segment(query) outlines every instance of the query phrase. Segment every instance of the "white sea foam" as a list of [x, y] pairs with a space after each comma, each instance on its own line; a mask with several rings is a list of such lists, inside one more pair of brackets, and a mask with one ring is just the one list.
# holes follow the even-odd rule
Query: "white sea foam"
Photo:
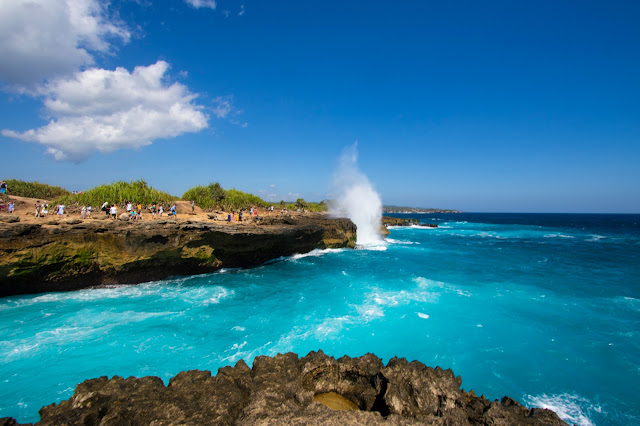
[[425, 319], [428, 319], [429, 317], [429, 315], [428, 314], [424, 314], [424, 313], [419, 312], [417, 313], [418, 317]]
[[295, 261], [303, 258], [312, 257], [317, 257], [332, 253], [339, 253], [344, 251], [346, 249], [315, 249], [306, 253], [297, 254], [291, 255], [288, 259]]
[[387, 306], [392, 307], [406, 304], [412, 302], [431, 302], [433, 303], [437, 301], [437, 294], [433, 294], [427, 291], [421, 290], [415, 291], [403, 290], [398, 291], [377, 291], [369, 295], [367, 299], [381, 306]]
[[337, 195], [332, 210], [333, 216], [347, 216], [357, 225], [357, 245], [381, 244], [382, 240], [380, 232], [382, 213], [382, 201], [369, 180], [359, 169], [357, 165], [357, 142], [344, 149], [340, 159], [340, 164], [334, 176], [332, 186], [334, 191]]
[[428, 279], [424, 277], [419, 276], [412, 279], [419, 287], [424, 288], [444, 288], [444, 283]]
[[391, 239], [393, 238], [388, 238], [386, 239], [387, 243], [392, 244], [406, 245], [421, 244], [418, 242], [410, 241]]
[[594, 405], [586, 399], [575, 395], [565, 393], [557, 395], [548, 395], [544, 394], [535, 396], [529, 395], [525, 396], [524, 401], [527, 406], [541, 408], [551, 409], [562, 419], [571, 424], [582, 426], [590, 426], [595, 425], [589, 417], [590, 412], [602, 413], [602, 407]]
[[590, 236], [591, 237], [587, 239], [584, 241], [591, 242], [597, 242], [601, 240], [606, 238], [607, 237], [600, 235], [594, 234]]
[[379, 251], [386, 251], [387, 249], [387, 244], [383, 242], [379, 242], [375, 243], [359, 244], [356, 245], [356, 249], [360, 250]]
[[237, 331], [245, 331], [246, 329], [245, 327], [239, 326], [236, 326], [232, 327], [232, 330]]
[[357, 307], [357, 310], [360, 316], [366, 321], [377, 318], [383, 317], [384, 313], [383, 309], [379, 306], [375, 305], [362, 305]]
[[553, 233], [555, 234], [546, 234], [545, 233], [544, 238], [562, 238], [571, 239], [575, 238], [574, 236], [563, 234], [559, 234]]
[[218, 286], [215, 290], [215, 293], [209, 298], [202, 303], [206, 305], [213, 304], [219, 304], [223, 300], [234, 296], [235, 294], [234, 290], [229, 290], [223, 287]]
[[245, 341], [240, 344], [236, 343], [234, 343], [232, 347], [227, 350], [229, 351], [234, 350], [238, 350], [242, 348], [247, 345], [247, 343], [249, 342]]
[[323, 322], [316, 326], [313, 332], [319, 341], [325, 340], [327, 338], [337, 334], [343, 328], [345, 324], [354, 322], [354, 318], [351, 316], [345, 315], [347, 316], [333, 317], [326, 318]]
[[426, 290], [430, 290], [429, 294], [431, 297], [430, 301], [439, 294], [434, 292], [434, 290], [441, 290], [448, 293], [454, 293], [460, 296], [467, 297], [472, 297], [472, 292], [458, 288], [450, 284], [446, 284], [442, 282], [431, 280], [420, 276], [411, 279], [418, 284], [419, 288]]
[[622, 303], [628, 307], [635, 311], [639, 311], [640, 313], [640, 299], [638, 299], [631, 297], [624, 296], [622, 297], [618, 297], [614, 298], [614, 301], [621, 303]]

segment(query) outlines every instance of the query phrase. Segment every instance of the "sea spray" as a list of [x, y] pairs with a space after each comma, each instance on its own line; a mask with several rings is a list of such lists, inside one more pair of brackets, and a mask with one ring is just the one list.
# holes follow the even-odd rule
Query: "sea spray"
[[382, 212], [382, 203], [379, 195], [375, 190], [366, 175], [361, 172], [357, 165], [358, 152], [357, 147], [357, 142], [345, 148], [340, 158], [339, 166], [334, 176], [333, 183], [333, 189], [336, 196], [331, 213], [335, 216], [347, 216], [357, 225], [357, 245], [379, 245], [382, 241], [380, 231]]

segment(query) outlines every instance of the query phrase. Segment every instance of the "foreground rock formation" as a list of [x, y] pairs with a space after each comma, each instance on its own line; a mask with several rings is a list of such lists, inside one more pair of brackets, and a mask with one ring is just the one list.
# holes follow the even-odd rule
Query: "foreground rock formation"
[[349, 219], [331, 219], [317, 217], [281, 217], [267, 218], [259, 224], [182, 221], [166, 219], [134, 223], [108, 220], [61, 220], [57, 223], [16, 223], [0, 222], [0, 298], [11, 295], [71, 290], [107, 284], [130, 284], [162, 279], [172, 276], [205, 273], [224, 268], [251, 267], [279, 257], [303, 253], [319, 248], [355, 247], [356, 227]]
[[448, 370], [430, 368], [419, 362], [393, 358], [386, 366], [372, 353], [359, 358], [344, 357], [337, 360], [320, 352], [312, 352], [300, 359], [294, 352], [272, 357], [256, 356], [252, 370], [241, 360], [233, 367], [223, 367], [214, 378], [209, 371], [191, 371], [178, 373], [166, 387], [159, 377], [130, 378], [104, 377], [85, 381], [77, 386], [74, 394], [69, 400], [41, 408], [39, 425], [232, 425], [269, 425], [273, 424], [348, 425], [565, 425], [554, 412], [544, 409], [527, 409], [508, 397], [493, 402], [460, 389], [461, 379]]

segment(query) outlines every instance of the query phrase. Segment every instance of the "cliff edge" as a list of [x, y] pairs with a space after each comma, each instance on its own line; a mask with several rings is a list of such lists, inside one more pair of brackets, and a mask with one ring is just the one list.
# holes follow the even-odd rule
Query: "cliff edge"
[[[295, 353], [279, 354], [274, 357], [257, 356], [251, 369], [241, 360], [233, 367], [220, 368], [216, 377], [208, 371], [184, 371], [172, 378], [166, 387], [159, 377], [130, 378], [102, 377], [78, 384], [71, 399], [44, 407], [40, 410], [41, 420], [37, 425], [179, 425], [267, 425], [276, 424], [323, 425], [566, 425], [554, 412], [546, 409], [527, 409], [508, 397], [493, 402], [460, 389], [461, 379], [448, 370], [430, 368], [419, 362], [393, 358], [386, 366], [374, 355], [368, 354], [359, 358], [343, 357], [337, 360], [320, 352], [311, 353], [300, 359]], [[5, 424], [15, 424], [12, 419], [0, 419]]]
[[317, 248], [355, 247], [356, 227], [349, 219], [328, 219], [322, 216], [312, 217], [286, 217], [268, 218], [259, 223], [229, 223], [165, 219], [143, 222], [74, 219], [43, 223], [0, 222], [0, 298], [11, 295], [73, 290], [108, 284], [132, 284], [162, 279], [172, 276], [207, 273], [223, 268], [252, 267], [276, 258], [310, 251]]

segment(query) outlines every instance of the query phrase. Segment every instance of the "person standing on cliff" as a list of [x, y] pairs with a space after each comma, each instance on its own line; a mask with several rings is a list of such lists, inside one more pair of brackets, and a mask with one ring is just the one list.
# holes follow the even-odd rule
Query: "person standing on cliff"
[[191, 203], [192, 213], [196, 212], [195, 211], [195, 203], [192, 199]]
[[113, 204], [110, 209], [110, 213], [114, 221], [117, 220], [117, 208], [116, 204]]
[[35, 204], [36, 214], [35, 212], [35, 217], [41, 217], [40, 211], [41, 213], [41, 208], [40, 201], [36, 201], [38, 202]]
[[15, 206], [13, 202], [12, 201], [8, 203], [8, 213], [13, 213], [14, 209]]

